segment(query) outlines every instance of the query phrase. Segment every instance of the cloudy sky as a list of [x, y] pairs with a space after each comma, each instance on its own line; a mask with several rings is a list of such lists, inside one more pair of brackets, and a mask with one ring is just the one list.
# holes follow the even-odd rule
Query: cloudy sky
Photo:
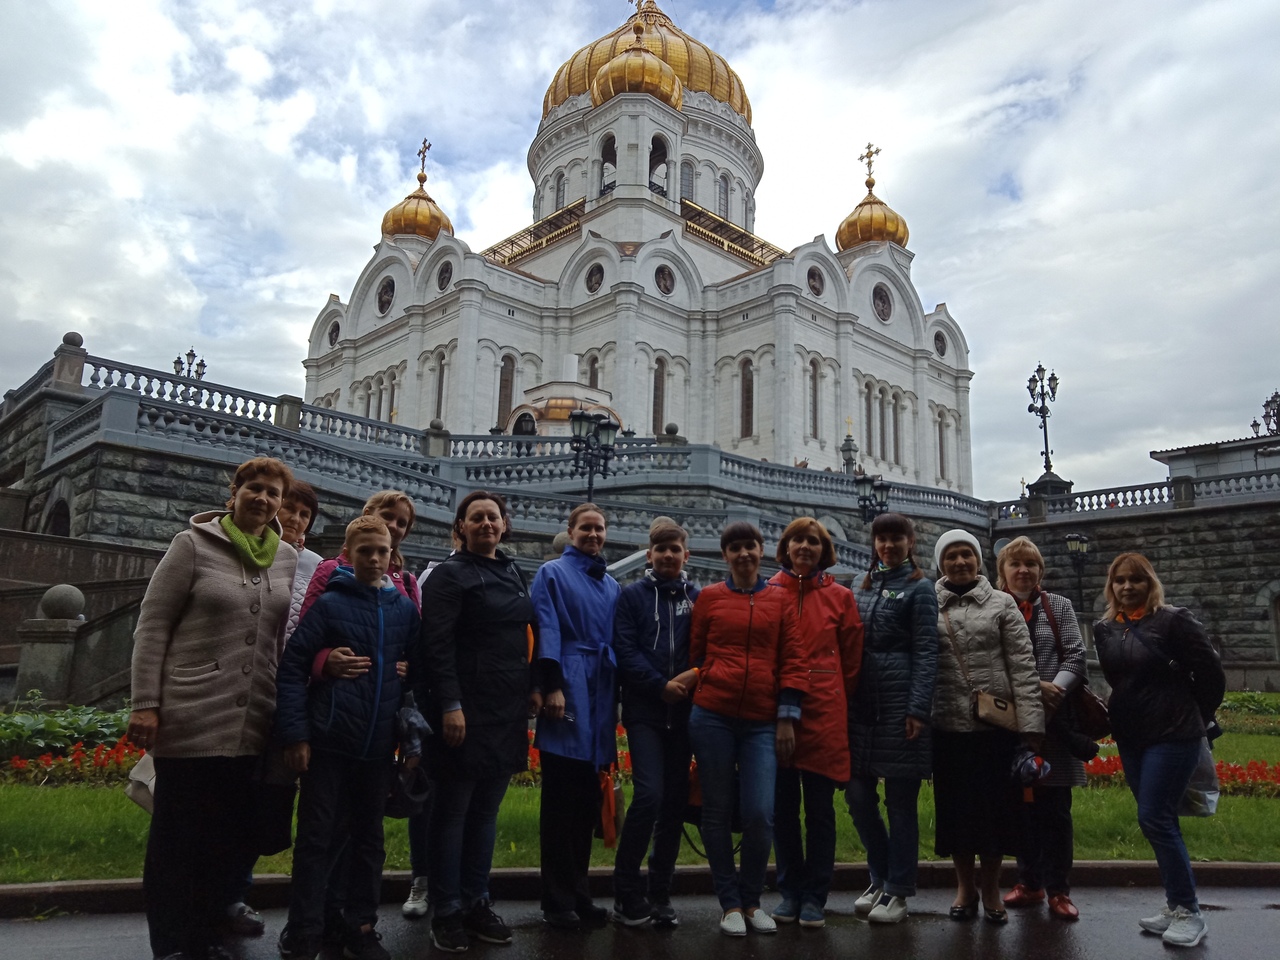
[[[1263, 399], [1280, 385], [1280, 251], [1280, 5], [1273, 0], [864, 0], [663, 0], [677, 24], [726, 56], [745, 81], [767, 170], [758, 194], [757, 233], [787, 249], [834, 230], [864, 193], [857, 155], [868, 140], [881, 146], [876, 192], [909, 221], [914, 277], [926, 309], [944, 300], [967, 333], [975, 370], [971, 400], [976, 494], [1006, 499], [1040, 472], [1037, 422], [1027, 413], [1026, 378], [1040, 360], [1062, 378], [1050, 428], [1056, 470], [1083, 490], [1162, 478], [1149, 450], [1244, 436]], [[630, 14], [625, 0], [126, 0], [0, 3], [0, 390], [17, 386], [49, 356], [65, 330], [80, 330], [92, 354], [165, 369], [192, 344], [211, 366], [208, 378], [270, 393], [302, 391], [306, 332], [331, 291], [345, 299], [378, 237], [381, 214], [412, 188], [420, 139], [430, 137], [429, 190], [477, 251], [528, 224], [532, 192], [524, 160], [552, 74], [577, 48], [617, 26]]]

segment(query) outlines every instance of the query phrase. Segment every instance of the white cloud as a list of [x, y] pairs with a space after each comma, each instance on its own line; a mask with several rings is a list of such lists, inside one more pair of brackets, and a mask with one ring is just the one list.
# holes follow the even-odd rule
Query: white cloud
[[[977, 493], [1004, 498], [1038, 473], [1039, 432], [1026, 410], [1025, 378], [1040, 359], [1063, 378], [1050, 429], [1058, 469], [1081, 489], [1161, 476], [1147, 450], [1244, 434], [1262, 398], [1275, 389], [1276, 322], [1268, 315], [1280, 275], [1280, 194], [1272, 169], [1280, 132], [1271, 102], [1279, 85], [1280, 7], [1265, 0], [1173, 0], [1157, 5], [1041, 0], [790, 1], [751, 6], [725, 0], [668, 0], [662, 5], [687, 30], [725, 54], [746, 82], [767, 171], [758, 196], [758, 231], [784, 248], [834, 230], [864, 192], [858, 155], [869, 139], [881, 145], [876, 191], [909, 221], [914, 276], [926, 308], [945, 300], [966, 331], [976, 374], [971, 399]], [[627, 8], [578, 0], [397, 3], [355, 0], [108, 4], [82, 3], [0, 6], [0, 245], [0, 328], [13, 346], [0, 355], [0, 386], [17, 386], [48, 356], [65, 329], [80, 329], [93, 353], [162, 367], [193, 342], [218, 377], [261, 392], [299, 392], [306, 333], [331, 290], [345, 297], [376, 240], [381, 213], [413, 188], [417, 143], [430, 137], [429, 188], [474, 250], [528, 224], [531, 193], [524, 162], [552, 73], [577, 47], [621, 23]]]

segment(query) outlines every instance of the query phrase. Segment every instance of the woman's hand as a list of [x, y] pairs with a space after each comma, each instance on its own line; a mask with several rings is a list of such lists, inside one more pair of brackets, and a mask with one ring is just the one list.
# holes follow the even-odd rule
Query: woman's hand
[[913, 741], [919, 738], [926, 726], [924, 722], [913, 716], [906, 717], [906, 740]]
[[536, 718], [541, 711], [543, 706], [543, 696], [540, 690], [535, 689], [530, 692], [528, 702], [528, 718]]
[[153, 747], [158, 733], [159, 721], [159, 708], [134, 709], [130, 714], [126, 734], [129, 740], [137, 747], [147, 751]]
[[687, 699], [689, 692], [683, 684], [682, 685], [678, 678], [667, 681], [662, 694], [662, 700], [668, 704], [675, 704]]
[[400, 680], [405, 680], [408, 675], [408, 661], [396, 661], [396, 671], [397, 675]]
[[350, 647], [339, 647], [333, 649], [326, 660], [323, 670], [324, 676], [333, 679], [354, 679], [368, 672], [371, 665], [370, 657], [357, 656]]
[[775, 748], [779, 763], [785, 766], [789, 765], [794, 754], [795, 746], [795, 738], [793, 721], [789, 718], [777, 720], [775, 736]]
[[309, 742], [301, 741], [284, 747], [284, 757], [287, 767], [293, 772], [298, 774], [306, 772], [309, 766], [310, 752]]
[[443, 737], [447, 746], [454, 748], [461, 746], [464, 741], [466, 733], [465, 720], [462, 709], [445, 712], [442, 719], [443, 727]]
[[543, 706], [543, 714], [549, 719], [562, 719], [565, 714], [566, 701], [563, 690], [555, 690], [546, 694]]
[[1047, 714], [1051, 715], [1059, 709], [1062, 704], [1066, 691], [1052, 682], [1041, 680], [1040, 687], [1043, 704]]

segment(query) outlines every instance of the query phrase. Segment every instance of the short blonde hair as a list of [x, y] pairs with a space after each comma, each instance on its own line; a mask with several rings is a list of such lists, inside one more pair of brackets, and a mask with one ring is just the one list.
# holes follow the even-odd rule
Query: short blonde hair
[[282, 501], [289, 496], [294, 480], [292, 472], [286, 464], [276, 458], [264, 457], [256, 457], [239, 464], [229, 484], [230, 496], [225, 505], [228, 510], [233, 508], [235, 494], [240, 486], [260, 476], [264, 476], [279, 480], [282, 487]]
[[351, 521], [345, 529], [344, 544], [345, 551], [356, 537], [367, 534], [376, 534], [384, 536], [390, 541], [390, 533], [386, 523], [376, 516], [362, 515]]
[[1135, 552], [1127, 552], [1119, 555], [1113, 560], [1108, 569], [1104, 595], [1107, 604], [1106, 613], [1107, 619], [1114, 619], [1124, 612], [1114, 592], [1113, 585], [1114, 578], [1121, 567], [1127, 565], [1132, 567], [1136, 573], [1149, 582], [1150, 586], [1144, 611], [1144, 616], [1165, 605], [1163, 586], [1149, 560], [1142, 554]]
[[1027, 536], [1019, 536], [1008, 543], [1000, 552], [997, 558], [997, 588], [1003, 590], [1007, 590], [1008, 586], [1004, 571], [1006, 560], [1020, 559], [1024, 561], [1034, 562], [1039, 568], [1041, 581], [1045, 572], [1045, 562], [1039, 549]]

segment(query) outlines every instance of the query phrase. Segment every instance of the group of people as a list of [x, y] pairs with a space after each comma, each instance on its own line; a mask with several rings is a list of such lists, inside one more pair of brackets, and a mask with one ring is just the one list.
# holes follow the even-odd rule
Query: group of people
[[[226, 510], [197, 514], [162, 558], [143, 601], [135, 641], [130, 737], [155, 757], [154, 810], [143, 873], [153, 954], [166, 960], [222, 958], [221, 933], [261, 934], [263, 920], [245, 901], [256, 857], [272, 850], [264, 798], [297, 775], [300, 783], [289, 917], [278, 943], [283, 960], [310, 960], [330, 941], [355, 960], [387, 958], [376, 929], [387, 796], [425, 773], [430, 797], [408, 820], [413, 882], [403, 915], [429, 916], [432, 945], [446, 953], [513, 939], [488, 892], [499, 808], [512, 775], [526, 768], [530, 721], [541, 758], [541, 917], [553, 929], [679, 924], [670, 892], [686, 817], [693, 808], [721, 910], [720, 931], [730, 936], [823, 926], [836, 857], [835, 793], [843, 789], [872, 881], [854, 906], [872, 924], [903, 922], [916, 889], [920, 783], [934, 782], [936, 854], [952, 858], [957, 883], [950, 918], [1005, 924], [1008, 910], [1046, 903], [1052, 916], [1073, 921], [1071, 788], [1085, 783], [1082, 758], [1094, 744], [1074, 726], [1072, 704], [1086, 678], [1085, 647], [1071, 602], [1041, 589], [1045, 561], [1025, 536], [1000, 551], [995, 585], [986, 578], [979, 541], [961, 529], [937, 537], [932, 584], [916, 559], [916, 531], [908, 517], [884, 513], [872, 523], [873, 565], [852, 591], [829, 576], [836, 549], [822, 522], [802, 516], [787, 525], [776, 547], [777, 575], [763, 578], [764, 535], [750, 522], [730, 522], [720, 537], [728, 577], [701, 590], [686, 577], [687, 532], [666, 516], [651, 524], [645, 577], [623, 588], [606, 572], [606, 513], [588, 502], [569, 513], [564, 553], [542, 565], [530, 582], [503, 545], [513, 533], [504, 497], [476, 490], [457, 504], [451, 555], [418, 581], [398, 550], [416, 520], [412, 500], [400, 491], [377, 492], [347, 528], [342, 552], [325, 561], [304, 546], [319, 507], [315, 492], [278, 460], [256, 457], [236, 469]], [[1118, 556], [1107, 573], [1107, 616], [1093, 628], [1098, 655], [1111, 688], [1111, 726], [1165, 885], [1166, 906], [1139, 924], [1174, 945], [1198, 944], [1206, 930], [1176, 812], [1223, 689], [1221, 665], [1201, 626], [1184, 610], [1167, 606], [1151, 563], [1134, 553]], [[593, 839], [611, 805], [619, 707], [630, 745], [633, 795], [617, 840], [612, 911], [593, 902], [587, 879]], [[761, 905], [770, 853], [776, 856], [778, 903]], [[1017, 856], [1019, 883], [1001, 896], [999, 865]]]

